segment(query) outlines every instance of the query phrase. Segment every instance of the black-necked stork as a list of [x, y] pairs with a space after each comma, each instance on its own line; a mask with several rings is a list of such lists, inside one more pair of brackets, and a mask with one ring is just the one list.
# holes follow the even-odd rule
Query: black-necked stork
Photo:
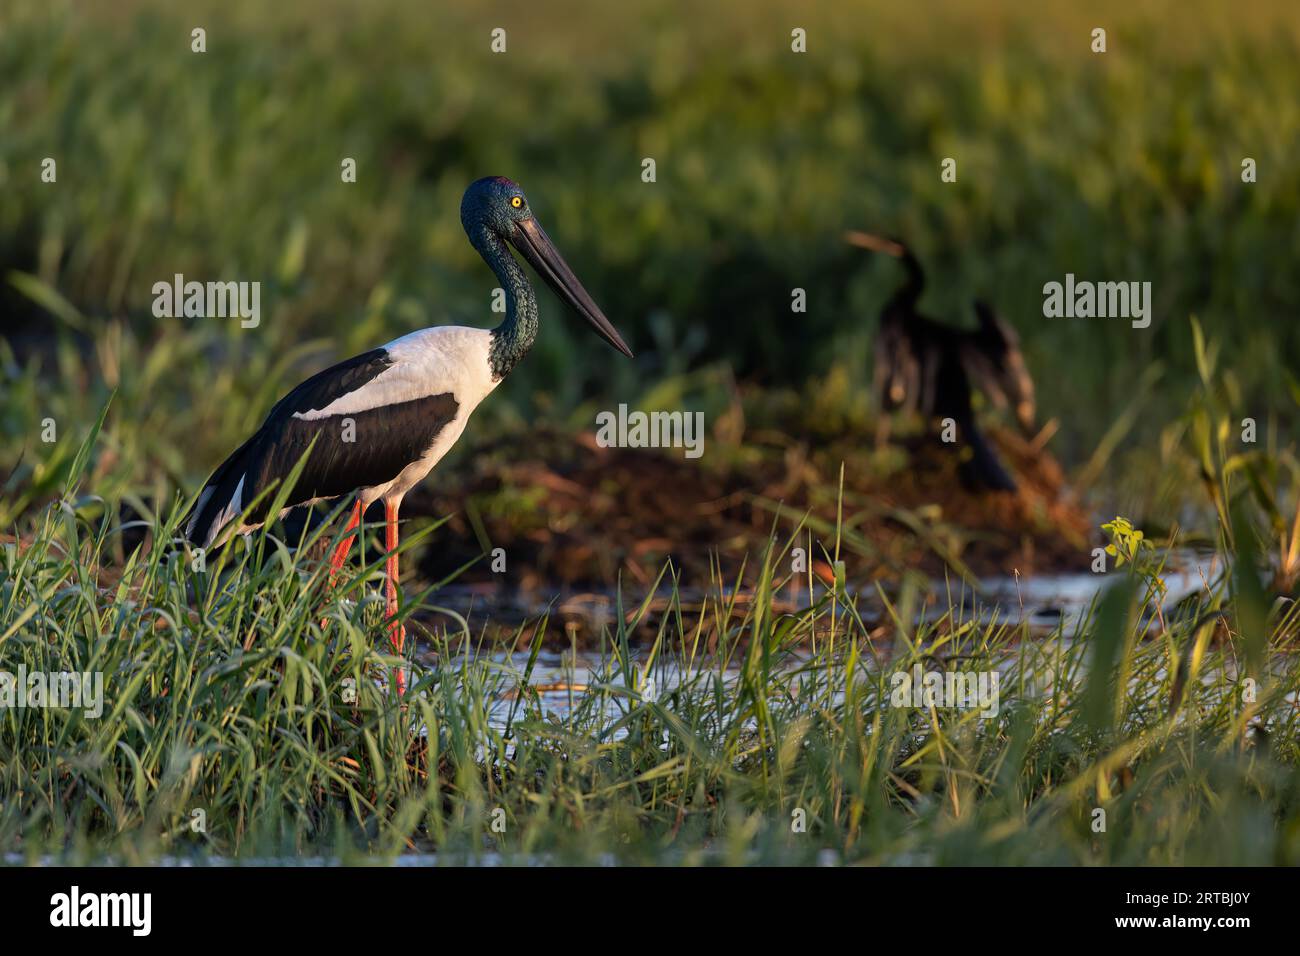
[[498, 277], [506, 297], [506, 318], [493, 330], [447, 326], [419, 330], [327, 369], [304, 381], [274, 405], [261, 428], [218, 467], [202, 489], [184, 528], [187, 538], [204, 548], [255, 529], [268, 520], [269, 494], [250, 511], [244, 508], [272, 484], [284, 479], [307, 451], [313, 449], [281, 515], [290, 508], [357, 494], [344, 535], [330, 559], [331, 580], [346, 558], [364, 509], [376, 501], [384, 502], [387, 546], [386, 597], [391, 643], [401, 653], [405, 631], [397, 621], [398, 513], [403, 496], [427, 475], [460, 436], [473, 409], [502, 381], [533, 344], [538, 328], [538, 307], [530, 282], [506, 244], [512, 244], [542, 278], [612, 346], [631, 358], [632, 352], [583, 287], [538, 223], [520, 186], [505, 177], [485, 177], [468, 186], [459, 211], [468, 239]]
[[901, 259], [908, 278], [883, 307], [875, 350], [874, 390], [882, 413], [878, 439], [883, 439], [887, 426], [886, 412], [900, 408], [934, 418], [952, 418], [958, 427], [959, 439], [968, 448], [958, 466], [963, 483], [975, 490], [1014, 491], [1017, 487], [978, 428], [971, 402], [972, 388], [977, 388], [998, 408], [1011, 408], [1026, 435], [1033, 431], [1035, 414], [1034, 386], [1020, 350], [1018, 334], [983, 301], [974, 302], [978, 328], [974, 331], [950, 327], [921, 314], [918, 303], [924, 290], [924, 273], [913, 251], [900, 241], [853, 230], [844, 235], [850, 244]]

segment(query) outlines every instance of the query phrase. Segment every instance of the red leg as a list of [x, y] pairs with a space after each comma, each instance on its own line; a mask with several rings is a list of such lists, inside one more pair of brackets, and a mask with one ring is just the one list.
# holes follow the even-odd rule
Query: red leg
[[[386, 535], [386, 547], [388, 554], [386, 568], [386, 609], [390, 624], [390, 641], [396, 653], [400, 656], [403, 649], [404, 639], [404, 627], [397, 621], [398, 607], [397, 584], [399, 576], [399, 564], [397, 552], [399, 541], [397, 521], [399, 502], [393, 501], [385, 501]], [[399, 696], [403, 695], [405, 687], [405, 677], [399, 665], [396, 677], [396, 685]]]
[[[332, 591], [335, 585], [338, 572], [345, 560], [355, 537], [352, 533], [359, 524], [362, 512], [361, 502], [357, 501], [354, 505], [347, 525], [344, 530], [345, 536], [335, 548], [330, 557], [327, 590]], [[328, 626], [328, 619], [322, 619], [320, 625], [323, 630]]]
[[339, 570], [344, 562], [355, 538], [353, 532], [359, 524], [361, 516], [361, 502], [357, 501], [354, 505], [347, 525], [344, 530], [345, 536], [336, 547], [332, 553], [330, 560], [329, 583], [332, 588]]

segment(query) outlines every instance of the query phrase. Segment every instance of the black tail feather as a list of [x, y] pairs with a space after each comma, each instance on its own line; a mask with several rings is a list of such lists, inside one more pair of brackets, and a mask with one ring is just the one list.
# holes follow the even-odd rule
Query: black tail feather
[[183, 533], [190, 542], [199, 546], [207, 546], [222, 529], [212, 527], [219, 514], [231, 500], [240, 480], [247, 471], [244, 460], [245, 453], [258, 436], [254, 435], [232, 453], [213, 473], [204, 486], [194, 506], [182, 524]]

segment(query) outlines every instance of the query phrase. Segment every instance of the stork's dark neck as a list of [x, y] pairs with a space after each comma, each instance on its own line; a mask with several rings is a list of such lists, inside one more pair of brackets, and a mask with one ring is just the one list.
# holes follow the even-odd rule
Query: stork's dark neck
[[506, 315], [503, 321], [491, 331], [491, 342], [489, 348], [489, 363], [494, 382], [503, 379], [527, 352], [535, 340], [538, 327], [538, 310], [535, 296], [526, 275], [502, 239], [491, 229], [485, 225], [479, 227], [470, 237], [472, 243], [492, 269], [500, 282], [506, 297]]

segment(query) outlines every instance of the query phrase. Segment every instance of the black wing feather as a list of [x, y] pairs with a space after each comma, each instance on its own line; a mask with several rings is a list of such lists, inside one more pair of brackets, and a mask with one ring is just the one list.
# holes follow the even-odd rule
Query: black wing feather
[[[316, 440], [302, 474], [284, 505], [289, 508], [315, 499], [341, 497], [358, 489], [388, 483], [426, 452], [443, 428], [455, 418], [460, 405], [450, 392], [368, 410], [307, 420], [293, 416], [327, 407], [330, 403], [364, 386], [393, 364], [386, 350], [376, 349], [328, 368], [301, 383], [274, 406], [262, 426], [214, 472], [205, 487], [213, 490], [186, 529], [188, 538], [197, 543], [211, 542], [222, 528], [213, 526], [243, 480], [242, 502], [249, 502], [273, 483], [284, 479]], [[256, 524], [266, 520], [270, 495], [255, 509], [240, 515], [242, 524]]]

